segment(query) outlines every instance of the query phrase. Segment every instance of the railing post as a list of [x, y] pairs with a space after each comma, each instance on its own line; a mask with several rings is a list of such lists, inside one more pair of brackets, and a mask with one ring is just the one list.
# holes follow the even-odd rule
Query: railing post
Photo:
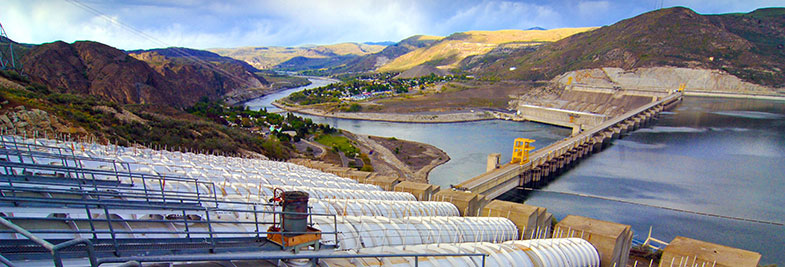
[[145, 198], [148, 204], [150, 203], [149, 193], [148, 190], [145, 180], [144, 174], [139, 175], [141, 176], [142, 183], [145, 195]]
[[217, 192], [216, 190], [215, 183], [211, 182], [212, 186], [213, 202], [215, 204], [215, 208], [218, 208]]
[[313, 226], [313, 213], [312, 209], [313, 210], [311, 206], [309, 206], [308, 209], [308, 215], [309, 221], [308, 225], [311, 226]]
[[198, 180], [196, 179], [194, 179], [196, 195], [197, 197], [197, 201], [198, 205], [202, 206], [201, 198], [199, 190], [199, 186], [200, 184]]
[[161, 191], [163, 205], [165, 208], [166, 204], [166, 196], [164, 186], [165, 186], [164, 181], [164, 180], [163, 176], [159, 175], [158, 176], [159, 180], [159, 184]]
[[110, 215], [108, 212], [108, 208], [104, 205], [103, 207], [105, 214], [107, 223], [115, 250], [114, 255], [116, 256], [120, 256], [119, 247], [117, 242], [116, 235], [113, 229], [112, 222]]
[[[117, 164], [115, 160], [112, 160], [112, 162], [115, 174], [116, 179], [119, 185], [121, 183], [120, 178], [119, 172], [117, 168]], [[131, 182], [133, 182], [132, 180], [131, 178]]]
[[90, 262], [90, 266], [98, 266], [97, 258], [96, 255], [95, 250], [91, 242], [87, 239], [79, 238], [80, 239], [75, 239], [64, 242], [56, 245], [51, 249], [55, 266], [59, 267], [63, 267], [62, 260], [60, 254], [60, 249], [82, 243], [85, 245], [88, 254], [88, 258]]
[[210, 218], [209, 211], [207, 207], [204, 208], [207, 221], [207, 222], [209, 237], [212, 249], [211, 247], [210, 251], [211, 253], [214, 252], [215, 245], [215, 241], [213, 233], [213, 231]]
[[254, 219], [256, 231], [256, 236], [258, 240], [260, 238], [260, 234], [259, 225], [257, 214], [257, 209], [256, 204], [252, 204], [253, 207]]
[[97, 241], [98, 239], [95, 227], [92, 219], [92, 215], [90, 210], [88, 204], [85, 204], [85, 207], [86, 213], [91, 230], [91, 231], [93, 235], [93, 239]]
[[188, 220], [185, 209], [184, 207], [182, 210], [184, 226], [186, 234], [186, 238], [190, 239], [190, 233], [188, 225]]

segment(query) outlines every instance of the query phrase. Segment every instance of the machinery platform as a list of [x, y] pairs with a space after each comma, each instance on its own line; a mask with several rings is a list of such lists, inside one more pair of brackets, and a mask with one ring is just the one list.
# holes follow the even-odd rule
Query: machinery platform
[[268, 229], [269, 234], [267, 236], [268, 240], [282, 247], [282, 250], [292, 250], [296, 255], [303, 247], [314, 246], [315, 251], [320, 249], [321, 231], [315, 228], [309, 226], [307, 229], [308, 234], [303, 234], [292, 236], [285, 236], [281, 229], [273, 226]]

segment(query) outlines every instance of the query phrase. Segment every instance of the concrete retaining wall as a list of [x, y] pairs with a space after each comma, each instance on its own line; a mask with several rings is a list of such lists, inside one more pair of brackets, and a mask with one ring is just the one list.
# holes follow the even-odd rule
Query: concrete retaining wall
[[578, 125], [582, 125], [584, 129], [587, 128], [598, 125], [606, 120], [606, 116], [602, 115], [559, 109], [550, 108], [528, 105], [518, 105], [518, 116], [523, 119], [566, 127], [573, 128]]

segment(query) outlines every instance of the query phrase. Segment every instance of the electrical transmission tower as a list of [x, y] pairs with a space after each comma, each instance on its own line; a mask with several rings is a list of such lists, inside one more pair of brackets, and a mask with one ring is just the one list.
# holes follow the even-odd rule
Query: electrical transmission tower
[[8, 47], [7, 51], [3, 51], [3, 49], [0, 49], [0, 69], [4, 70], [9, 69], [16, 69], [16, 67], [13, 49], [13, 40], [9, 39], [1, 23], [0, 24], [0, 43], [4, 42], [8, 42]]

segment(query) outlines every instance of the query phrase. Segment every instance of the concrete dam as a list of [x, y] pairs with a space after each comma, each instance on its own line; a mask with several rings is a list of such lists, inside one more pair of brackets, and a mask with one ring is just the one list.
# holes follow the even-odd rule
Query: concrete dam
[[603, 121], [588, 129], [582, 129], [586, 125], [579, 125], [574, 127], [572, 136], [530, 153], [528, 162], [491, 166], [493, 159], [489, 159], [489, 171], [452, 187], [459, 190], [468, 191], [486, 196], [489, 199], [494, 199], [509, 191], [518, 187], [534, 187], [542, 185], [573, 166], [581, 159], [608, 146], [612, 140], [620, 138], [624, 134], [647, 124], [656, 119], [660, 112], [670, 109], [682, 100], [682, 93], [674, 93], [651, 102], [616, 117]]

